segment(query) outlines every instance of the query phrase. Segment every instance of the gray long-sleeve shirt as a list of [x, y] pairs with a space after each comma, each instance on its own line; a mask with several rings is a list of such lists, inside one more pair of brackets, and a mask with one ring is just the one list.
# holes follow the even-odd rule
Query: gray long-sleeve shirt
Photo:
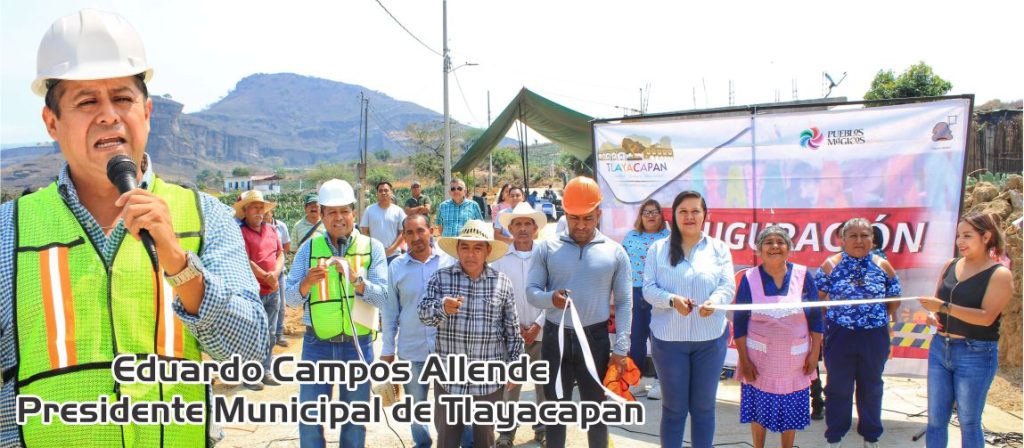
[[[564, 311], [554, 307], [552, 303], [553, 292], [562, 289], [568, 289], [580, 316], [581, 323], [586, 326], [606, 321], [610, 318], [610, 300], [614, 297], [616, 320], [616, 336], [612, 352], [624, 356], [629, 352], [632, 310], [632, 289], [630, 261], [623, 247], [598, 231], [592, 241], [581, 247], [566, 233], [559, 234], [556, 238], [539, 243], [528, 278], [527, 299], [532, 305], [546, 310], [546, 319], [555, 324], [559, 322]], [[567, 315], [566, 326], [573, 327]]]

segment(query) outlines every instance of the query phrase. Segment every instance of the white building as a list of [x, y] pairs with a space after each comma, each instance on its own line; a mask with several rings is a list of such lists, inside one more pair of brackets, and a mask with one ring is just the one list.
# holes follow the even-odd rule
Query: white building
[[284, 179], [274, 174], [257, 175], [240, 177], [229, 177], [224, 179], [224, 192], [256, 190], [269, 194], [281, 194], [281, 188], [280, 181]]

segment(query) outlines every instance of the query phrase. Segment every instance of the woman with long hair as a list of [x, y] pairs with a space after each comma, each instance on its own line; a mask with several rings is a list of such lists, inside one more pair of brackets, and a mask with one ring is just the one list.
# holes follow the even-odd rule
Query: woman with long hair
[[972, 213], [961, 218], [957, 226], [956, 243], [960, 256], [947, 262], [938, 281], [936, 297], [923, 298], [919, 301], [928, 311], [935, 313], [940, 326], [930, 345], [928, 367], [928, 422], [926, 434], [926, 447], [931, 448], [947, 446], [949, 421], [955, 401], [961, 433], [961, 446], [966, 448], [983, 447], [985, 443], [981, 420], [987, 394], [997, 369], [1000, 316], [1013, 294], [1012, 274], [1010, 270], [993, 260], [1004, 253], [1004, 239], [998, 225], [998, 220], [987, 214]]
[[[652, 308], [650, 304], [643, 300], [643, 280], [644, 268], [648, 250], [654, 242], [668, 237], [670, 233], [666, 223], [660, 203], [654, 199], [649, 199], [641, 205], [634, 223], [634, 228], [627, 233], [622, 243], [630, 259], [632, 270], [633, 298], [630, 357], [642, 371], [646, 363], [647, 351], [647, 344], [650, 334], [650, 325]], [[657, 382], [647, 394], [649, 399], [657, 400], [662, 398], [662, 393]]]
[[712, 305], [731, 303], [735, 292], [733, 265], [730, 250], [726, 244], [705, 234], [702, 229], [709, 212], [704, 198], [697, 191], [684, 191], [677, 195], [672, 206], [672, 223], [670, 237], [656, 242], [649, 249], [645, 265], [643, 297], [653, 307], [651, 323], [653, 358], [661, 381], [663, 397], [660, 433], [662, 447], [681, 448], [687, 416], [691, 416], [692, 446], [696, 448], [712, 447], [715, 431], [715, 410], [717, 387], [727, 348], [726, 312], [713, 310]]

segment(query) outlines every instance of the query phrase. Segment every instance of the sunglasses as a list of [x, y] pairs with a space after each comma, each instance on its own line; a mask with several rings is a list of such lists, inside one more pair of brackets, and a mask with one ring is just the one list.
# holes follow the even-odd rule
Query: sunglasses
[[463, 187], [459, 186], [455, 187], [451, 187], [450, 190], [451, 191], [463, 191]]

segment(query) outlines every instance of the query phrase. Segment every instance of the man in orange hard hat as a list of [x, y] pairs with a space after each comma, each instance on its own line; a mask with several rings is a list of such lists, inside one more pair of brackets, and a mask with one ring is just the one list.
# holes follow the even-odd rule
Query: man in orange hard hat
[[[567, 401], [572, 399], [572, 385], [578, 383], [581, 398], [586, 401], [600, 402], [606, 400], [601, 378], [594, 378], [587, 369], [585, 358], [592, 358], [597, 374], [603, 376], [610, 362], [621, 366], [623, 372], [629, 349], [632, 311], [632, 286], [630, 261], [623, 247], [602, 234], [597, 228], [601, 215], [602, 194], [597, 183], [589, 177], [578, 177], [569, 181], [563, 192], [563, 205], [568, 225], [567, 231], [538, 245], [528, 277], [527, 298], [532, 305], [545, 310], [546, 321], [543, 330], [541, 357], [550, 364], [550, 382], [543, 387], [547, 400]], [[572, 343], [563, 356], [557, 343], [560, 322], [570, 296], [583, 328], [575, 328], [570, 319], [566, 319], [565, 340]], [[608, 431], [605, 424], [597, 423], [587, 432], [589, 447], [608, 447]], [[565, 425], [553, 425], [547, 427], [547, 447], [561, 447], [565, 445]], [[613, 296], [616, 319], [615, 343], [612, 347], [608, 337], [609, 304]], [[583, 353], [578, 337], [588, 339], [590, 353]], [[559, 394], [557, 385], [560, 380], [568, 389]]]

